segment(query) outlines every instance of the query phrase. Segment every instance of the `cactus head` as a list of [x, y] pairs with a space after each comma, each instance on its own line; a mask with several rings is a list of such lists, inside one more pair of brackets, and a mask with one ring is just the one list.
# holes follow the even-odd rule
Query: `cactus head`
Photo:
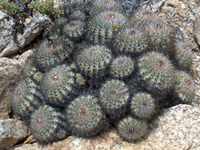
[[33, 136], [39, 143], [44, 144], [51, 143], [51, 142], [59, 140], [65, 138], [67, 133], [64, 129], [65, 129], [65, 126], [64, 117], [61, 113], [57, 112], [56, 111], [54, 108], [46, 105], [42, 106], [41, 106], [31, 115], [30, 122], [30, 130]]
[[129, 93], [128, 89], [124, 83], [123, 81], [115, 80], [112, 80], [108, 81], [104, 84], [103, 85], [100, 90], [100, 101], [103, 107], [103, 108], [107, 114], [108, 114], [113, 118], [121, 117], [126, 111], [127, 106], [129, 98]]
[[[43, 68], [44, 69], [48, 68], [63, 61], [64, 61], [65, 57], [66, 59], [72, 51], [71, 46], [70, 48], [67, 44], [71, 43], [70, 42], [67, 38], [61, 37], [56, 40], [49, 41], [45, 40], [38, 46], [36, 53], [36, 61], [39, 67]], [[55, 36], [54, 38], [56, 38]]]
[[68, 121], [68, 127], [71, 131], [72, 129], [72, 134], [82, 137], [90, 137], [95, 135], [99, 133], [102, 129], [102, 127], [105, 127], [105, 115], [101, 108], [101, 107], [98, 103], [98, 99], [95, 97], [91, 95], [84, 95], [86, 96], [81, 96], [77, 98], [73, 101], [71, 103], [66, 110], [66, 117]]
[[140, 73], [145, 81], [146, 81], [151, 85], [149, 86], [154, 86], [158, 88], [158, 89], [162, 89], [162, 90], [171, 88], [173, 86], [174, 80], [174, 68], [172, 64], [169, 59], [162, 54], [157, 52], [149, 52], [141, 57], [138, 62], [139, 70]]
[[110, 62], [112, 57], [111, 54], [111, 50], [103, 46], [95, 45], [97, 46], [90, 46], [90, 47], [83, 50], [77, 57], [77, 65], [81, 73], [82, 74], [86, 77], [87, 77], [91, 78], [95, 80], [96, 79], [102, 78], [104, 76], [105, 70], [108, 65]]
[[126, 23], [127, 19], [126, 16], [125, 16], [121, 13], [113, 11], [104, 11], [94, 16], [89, 22], [88, 33], [88, 37], [90, 40], [91, 41], [98, 44], [99, 43], [103, 43], [110, 42], [113, 37], [114, 33], [115, 33], [119, 30], [122, 25]]
[[176, 62], [177, 67], [180, 69], [186, 70], [190, 70], [192, 63], [192, 53], [190, 49], [187, 45], [186, 43], [182, 42], [177, 42], [175, 50], [175, 53], [174, 58]]
[[136, 53], [140, 53], [147, 49], [148, 47], [147, 35], [145, 35], [141, 29], [142, 29], [140, 26], [140, 29], [135, 27], [128, 27], [130, 28], [124, 27], [123, 29], [118, 32], [116, 37], [115, 38], [115, 43], [116, 47], [120, 49], [120, 52]]
[[38, 96], [37, 98], [38, 92], [36, 89], [36, 85], [31, 79], [27, 78], [26, 79], [19, 82], [15, 89], [12, 100], [12, 107], [15, 114], [16, 114], [23, 119], [26, 119], [30, 117], [31, 113], [41, 105], [41, 99], [40, 101]]
[[134, 118], [130, 117], [132, 116], [127, 116], [129, 117], [124, 118], [118, 123], [117, 128], [119, 133], [122, 138], [128, 141], [132, 141], [140, 139], [147, 131], [147, 125], [146, 121]]
[[138, 117], [146, 119], [144, 118], [150, 118], [150, 117], [155, 111], [155, 101], [150, 94], [146, 93], [138, 93], [132, 98], [131, 103], [131, 112]]
[[183, 71], [177, 71], [176, 76], [177, 74], [176, 81], [175, 90], [178, 94], [179, 98], [185, 103], [191, 103], [195, 96], [195, 84], [193, 78], [187, 73]]
[[124, 78], [128, 76], [130, 76], [134, 69], [134, 62], [130, 57], [124, 56], [119, 56], [118, 58], [114, 59], [112, 63], [110, 68], [110, 72], [113, 77], [120, 78]]
[[46, 74], [43, 78], [43, 80], [41, 84], [41, 88], [43, 92], [46, 97], [47, 102], [50, 102], [50, 104], [57, 105], [61, 105], [61, 106], [66, 103], [66, 102], [71, 100], [73, 92], [74, 76], [76, 75], [71, 71], [70, 67], [64, 64], [51, 69], [50, 71], [46, 73]]

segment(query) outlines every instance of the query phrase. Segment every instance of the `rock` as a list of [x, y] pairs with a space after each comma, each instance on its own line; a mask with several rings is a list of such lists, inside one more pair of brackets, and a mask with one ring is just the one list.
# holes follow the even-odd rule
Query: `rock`
[[194, 40], [199, 47], [200, 47], [200, 11], [198, 11], [195, 16], [196, 16], [196, 18], [194, 22]]
[[33, 143], [35, 144], [25, 144], [17, 145], [14, 147], [9, 150], [49, 150], [50, 149], [50, 145], [46, 146], [42, 146], [37, 143]]
[[20, 56], [18, 60], [20, 62], [22, 66], [23, 69], [25, 64], [26, 64], [27, 60], [32, 58], [33, 56], [34, 58], [34, 51], [33, 50], [29, 50], [25, 52], [21, 55]]
[[176, 0], [167, 0], [167, 2], [166, 2], [168, 6], [175, 7], [177, 7], [178, 3], [178, 1]]
[[9, 148], [21, 140], [22, 140], [28, 136], [28, 129], [26, 125], [26, 124], [21, 121], [13, 119], [8, 119], [6, 120], [0, 120], [0, 149], [4, 149], [3, 148], [7, 149]]
[[12, 86], [8, 87], [6, 90], [4, 90], [0, 96], [0, 119], [6, 119], [10, 118], [11, 106], [11, 101], [14, 90], [14, 86]]
[[0, 53], [0, 57], [7, 56], [11, 55], [12, 54], [16, 53], [21, 49], [23, 48], [36, 38], [41, 32], [44, 28], [47, 28], [48, 24], [49, 23], [51, 22], [49, 18], [45, 15], [44, 16], [42, 15], [43, 14], [37, 13], [36, 14], [33, 18], [28, 24], [25, 29], [23, 35], [17, 34], [17, 38], [18, 46], [15, 41], [12, 40], [4, 50]]
[[200, 113], [200, 108], [187, 105], [178, 105], [164, 111], [164, 114], [157, 119], [150, 127], [149, 134], [139, 141], [134, 143], [129, 143], [122, 140], [119, 136], [116, 131], [112, 131], [108, 133], [105, 133], [97, 137], [90, 139], [83, 138], [79, 138], [72, 136], [62, 141], [57, 142], [53, 143], [53, 144], [50, 150], [74, 150], [103, 149], [108, 150], [112, 149], [117, 150], [128, 150], [137, 149], [155, 150], [184, 149], [200, 149], [200, 130], [199, 126], [200, 118], [199, 119]]
[[11, 109], [10, 107], [10, 103], [13, 93], [15, 83], [20, 80], [20, 78], [22, 67], [19, 61], [10, 59], [8, 58], [0, 58], [0, 94], [0, 119], [5, 119], [9, 118], [9, 114]]
[[23, 35], [21, 37], [20, 36], [18, 40], [19, 44], [19, 47], [23, 48], [24, 47], [27, 45], [37, 37], [41, 32], [44, 28], [46, 24], [49, 20], [50, 23], [50, 19], [45, 15], [43, 16], [42, 14], [38, 13], [36, 13], [36, 14], [27, 26], [25, 30]]
[[165, 111], [164, 115], [160, 116], [156, 122], [151, 126], [153, 127], [157, 125], [158, 125], [158, 128], [152, 131], [152, 132], [145, 141], [141, 142], [140, 149], [148, 148], [148, 147], [153, 150], [162, 149], [162, 150], [175, 149], [200, 149], [200, 130], [199, 126], [200, 120], [199, 115], [200, 117], [200, 108], [191, 106], [192, 105], [185, 105], [181, 104], [183, 105], [178, 105], [173, 107], [168, 110]]
[[8, 15], [0, 10], [0, 51], [1, 53], [2, 49], [4, 49], [8, 43], [10, 43], [11, 40], [13, 40], [13, 38], [12, 34], [13, 30], [12, 26], [15, 24], [13, 18], [8, 16]]

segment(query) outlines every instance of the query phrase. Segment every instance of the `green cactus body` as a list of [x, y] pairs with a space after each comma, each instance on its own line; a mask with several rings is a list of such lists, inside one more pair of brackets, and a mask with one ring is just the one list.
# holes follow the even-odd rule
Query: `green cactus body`
[[85, 29], [84, 25], [85, 27], [85, 22], [84, 22], [80, 20], [73, 20], [75, 21], [70, 21], [70, 22], [65, 24], [63, 28], [64, 33], [71, 38], [75, 37], [74, 38], [80, 37], [85, 31]]
[[29, 118], [31, 113], [40, 106], [41, 102], [38, 98], [34, 97], [38, 95], [38, 93], [36, 89], [36, 85], [31, 79], [27, 78], [26, 79], [21, 81], [17, 86], [15, 89], [12, 101], [12, 106], [14, 113], [15, 113], [20, 117], [23, 119], [25, 118]]
[[31, 133], [33, 136], [39, 143], [44, 144], [48, 143], [65, 138], [67, 134], [67, 131], [63, 129], [65, 129], [65, 124], [64, 117], [61, 113], [57, 112], [56, 111], [54, 108], [46, 105], [42, 106], [40, 106], [39, 109], [34, 112], [31, 116], [30, 121], [30, 125], [29, 123]]
[[25, 62], [25, 64], [23, 70], [23, 76], [24, 78], [29, 77], [29, 78], [32, 77], [37, 70], [35, 60], [34, 62], [34, 57], [33, 57], [29, 59]]
[[156, 52], [149, 52], [141, 57], [138, 62], [139, 70], [139, 71], [143, 78], [145, 80], [151, 85], [149, 86], [154, 86], [160, 89], [165, 90], [171, 88], [174, 84], [174, 68], [172, 64], [167, 57], [166, 58], [163, 54]]
[[134, 69], [134, 62], [130, 57], [124, 56], [119, 56], [118, 58], [114, 59], [114, 60], [111, 65], [110, 70], [110, 72], [113, 77], [120, 78], [124, 78], [128, 76], [130, 76]]
[[82, 137], [89, 137], [93, 136], [97, 134], [101, 131], [102, 127], [106, 127], [104, 123], [105, 123], [105, 115], [101, 107], [98, 103], [98, 99], [96, 97], [89, 95], [85, 95], [87, 96], [81, 96], [77, 98], [73, 101], [71, 103], [66, 110], [66, 115], [68, 122], [69, 129], [72, 130], [72, 134]]
[[148, 128], [146, 121], [134, 118], [131, 117], [131, 116], [127, 116], [129, 117], [124, 118], [118, 123], [117, 128], [119, 133], [122, 138], [128, 141], [132, 141], [140, 139], [147, 131], [147, 126]]
[[129, 98], [129, 94], [128, 89], [124, 83], [123, 81], [115, 80], [111, 80], [109, 81], [108, 81], [104, 84], [103, 85], [100, 90], [100, 101], [106, 113], [110, 115], [113, 118], [119, 117], [125, 113], [126, 111], [127, 106]]
[[146, 93], [138, 93], [132, 98], [131, 103], [131, 112], [138, 117], [146, 119], [150, 118], [150, 117], [155, 111], [155, 101], [150, 94]]
[[61, 106], [68, 101], [70, 101], [72, 97], [71, 98], [71, 94], [73, 94], [74, 90], [73, 92], [74, 77], [75, 75], [67, 65], [63, 64], [51, 69], [50, 71], [46, 73], [41, 84], [41, 88], [43, 92], [46, 97], [47, 101], [55, 105], [61, 105]]
[[192, 63], [192, 53], [188, 46], [187, 47], [186, 43], [182, 42], [178, 42], [176, 45], [174, 58], [176, 62], [176, 64], [178, 67], [179, 68], [185, 70], [190, 70]]
[[96, 79], [98, 79], [104, 76], [104, 72], [106, 67], [107, 67], [111, 60], [112, 59], [111, 50], [103, 46], [95, 45], [97, 46], [92, 46], [83, 50], [77, 57], [77, 65], [79, 68], [82, 74], [83, 74], [86, 76]]
[[69, 20], [72, 20], [70, 21], [75, 20], [85, 20], [86, 15], [85, 14], [83, 11], [78, 10], [74, 12], [69, 16]]
[[119, 10], [120, 6], [115, 0], [94, 0], [89, 3], [90, 4], [89, 7], [89, 11], [90, 15], [93, 15], [101, 12], [104, 11], [113, 10], [111, 11]]
[[169, 56], [173, 55], [174, 51], [174, 42], [175, 38], [170, 27], [162, 22], [162, 21], [157, 21], [149, 23], [146, 26], [146, 32], [147, 32], [149, 37], [148, 38], [150, 45], [149, 43], [149, 48], [154, 50], [158, 52], [164, 53], [164, 54]]
[[121, 13], [112, 11], [105, 11], [101, 13], [100, 13], [95, 16], [89, 21], [88, 28], [88, 37], [92, 42], [97, 43], [101, 43], [110, 42], [113, 37], [114, 33], [115, 33], [119, 30], [122, 25], [126, 23], [127, 20], [126, 16]]
[[183, 71], [177, 71], [176, 74], [177, 75], [176, 78], [176, 83], [175, 90], [178, 94], [179, 98], [184, 102], [187, 103], [191, 103], [195, 96], [195, 84], [191, 76], [187, 73]]
[[119, 47], [120, 52], [124, 52], [137, 53], [142, 52], [146, 49], [148, 48], [148, 44], [147, 35], [141, 31], [141, 30], [134, 27], [126, 28], [124, 27], [123, 29], [118, 32], [116, 37], [115, 38], [115, 44], [118, 49]]
[[87, 3], [91, 1], [92, 0], [72, 0], [65, 2], [62, 7], [60, 8], [61, 12], [62, 15], [66, 15], [66, 17], [78, 10], [84, 9], [87, 5]]
[[[39, 46], [36, 52], [36, 61], [39, 67], [46, 68], [47, 68], [54, 65], [59, 63], [63, 61], [64, 59], [68, 57], [72, 50], [69, 46], [65, 46], [66, 43], [70, 43], [68, 42], [69, 40], [67, 39], [62, 37], [56, 41], [51, 42], [45, 41], [43, 41]], [[64, 43], [65, 41], [65, 45]]]

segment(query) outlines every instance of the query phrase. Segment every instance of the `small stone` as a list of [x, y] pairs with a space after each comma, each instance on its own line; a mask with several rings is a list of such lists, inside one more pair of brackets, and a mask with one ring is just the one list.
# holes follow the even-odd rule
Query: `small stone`
[[14, 145], [15, 144], [19, 141], [22, 140], [28, 136], [28, 128], [25, 123], [24, 123], [21, 121], [13, 119], [9, 119], [5, 120], [0, 120], [0, 149], [7, 149]]
[[177, 7], [178, 3], [178, 1], [176, 0], [167, 0], [167, 2], [166, 2], [168, 6], [175, 7]]

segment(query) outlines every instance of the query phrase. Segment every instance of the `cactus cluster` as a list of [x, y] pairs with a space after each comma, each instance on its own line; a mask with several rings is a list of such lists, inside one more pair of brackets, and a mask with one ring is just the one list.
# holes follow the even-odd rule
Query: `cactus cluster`
[[24, 69], [24, 79], [20, 82], [16, 88], [12, 103], [14, 112], [23, 119], [28, 121], [31, 132], [38, 142], [45, 144], [65, 138], [68, 136], [73, 135], [80, 137], [90, 137], [95, 136], [104, 131], [109, 129], [111, 125], [116, 126], [119, 134], [122, 138], [128, 141], [135, 141], [143, 137], [148, 131], [148, 125], [150, 121], [159, 115], [162, 108], [179, 103], [186, 103], [190, 104], [194, 98], [195, 86], [192, 75], [191, 67], [192, 61], [192, 53], [187, 43], [176, 39], [175, 32], [171, 26], [165, 23], [159, 18], [159, 14], [147, 8], [139, 8], [127, 16], [126, 13], [126, 7], [122, 7], [122, 3], [114, 0], [76, 0], [72, 1], [67, 1], [60, 9], [60, 13], [54, 28], [47, 34], [37, 48], [34, 59], [30, 59]]

